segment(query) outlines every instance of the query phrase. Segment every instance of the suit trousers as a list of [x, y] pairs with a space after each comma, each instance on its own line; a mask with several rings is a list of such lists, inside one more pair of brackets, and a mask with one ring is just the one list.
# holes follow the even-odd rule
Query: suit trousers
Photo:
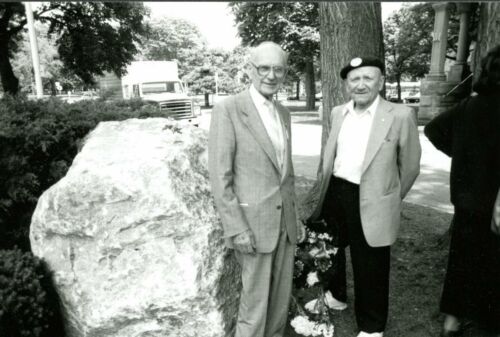
[[335, 257], [335, 272], [329, 283], [328, 288], [334, 297], [345, 302], [347, 298], [346, 285], [346, 269], [345, 246], [349, 245], [353, 272], [356, 321], [360, 330], [369, 333], [384, 331], [388, 315], [388, 306], [390, 259], [390, 246], [380, 247], [370, 247], [365, 238], [361, 224], [359, 194], [359, 185], [332, 176], [323, 207], [323, 216], [330, 227], [335, 229], [339, 238], [340, 247]]
[[283, 215], [282, 213], [281, 228], [277, 246], [273, 252], [267, 253], [246, 254], [235, 251], [236, 257], [242, 268], [242, 288], [235, 337], [283, 337], [285, 331], [292, 288], [295, 246], [287, 238]]

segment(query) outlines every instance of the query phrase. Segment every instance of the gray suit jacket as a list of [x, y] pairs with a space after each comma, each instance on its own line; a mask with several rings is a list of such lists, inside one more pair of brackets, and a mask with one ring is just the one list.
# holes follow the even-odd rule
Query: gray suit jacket
[[[373, 247], [387, 246], [392, 244], [396, 239], [400, 223], [401, 202], [410, 189], [419, 173], [421, 152], [417, 124], [410, 108], [403, 105], [394, 104], [380, 98], [379, 104], [375, 113], [363, 164], [360, 186], [360, 211], [363, 231], [368, 244]], [[323, 166], [318, 178], [320, 182], [320, 195], [319, 202], [312, 216], [313, 220], [319, 218], [323, 205], [326, 192], [332, 175], [336, 152], [337, 140], [344, 118], [343, 112], [345, 105], [341, 105], [333, 108], [331, 116], [331, 128], [324, 152]]]
[[290, 241], [295, 244], [297, 235], [295, 205], [294, 175], [291, 157], [291, 122], [289, 112], [279, 104], [276, 105], [284, 127], [286, 142], [283, 169], [279, 168], [275, 150], [248, 90], [237, 95], [229, 97], [215, 106], [212, 112], [209, 137], [209, 156], [208, 160], [210, 179], [214, 200], [222, 222], [227, 246], [232, 248], [232, 237], [250, 228], [255, 236], [257, 252], [266, 253], [273, 251], [278, 241], [282, 215]]

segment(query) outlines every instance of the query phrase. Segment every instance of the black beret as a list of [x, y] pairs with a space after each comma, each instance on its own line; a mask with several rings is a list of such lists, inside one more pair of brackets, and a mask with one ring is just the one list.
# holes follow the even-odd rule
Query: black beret
[[384, 71], [384, 63], [378, 59], [373, 57], [357, 57], [355, 58], [354, 58], [341, 70], [340, 75], [342, 79], [346, 79], [348, 74], [351, 70], [366, 66], [371, 66], [378, 67], [381, 71], [383, 75]]

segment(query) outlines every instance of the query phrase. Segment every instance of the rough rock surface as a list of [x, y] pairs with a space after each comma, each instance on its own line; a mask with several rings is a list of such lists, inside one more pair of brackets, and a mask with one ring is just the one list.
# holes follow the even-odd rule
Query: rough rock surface
[[180, 127], [176, 122], [160, 118], [101, 123], [87, 138], [83, 147], [64, 178], [45, 192], [40, 198], [32, 219], [30, 237], [33, 253], [46, 260], [53, 272], [55, 283], [61, 298], [68, 334], [72, 337], [188, 337], [195, 336], [212, 337], [230, 336], [234, 328], [238, 299], [239, 271], [234, 259], [223, 246], [220, 223], [211, 198], [207, 170], [206, 131], [190, 126]]

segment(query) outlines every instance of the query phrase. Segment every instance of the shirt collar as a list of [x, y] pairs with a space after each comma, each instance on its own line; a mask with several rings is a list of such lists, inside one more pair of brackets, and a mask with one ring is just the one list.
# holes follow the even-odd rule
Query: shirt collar
[[257, 105], [266, 105], [267, 102], [273, 102], [268, 100], [262, 95], [262, 94], [258, 92], [256, 88], [252, 84], [249, 89], [250, 94], [254, 103]]
[[[371, 115], [373, 115], [376, 111], [377, 110], [380, 99], [380, 95], [377, 95], [375, 99], [372, 103], [362, 114], [367, 113]], [[350, 100], [346, 105], [344, 108], [343, 113], [344, 117], [348, 112], [354, 113], [354, 104], [353, 100]]]

